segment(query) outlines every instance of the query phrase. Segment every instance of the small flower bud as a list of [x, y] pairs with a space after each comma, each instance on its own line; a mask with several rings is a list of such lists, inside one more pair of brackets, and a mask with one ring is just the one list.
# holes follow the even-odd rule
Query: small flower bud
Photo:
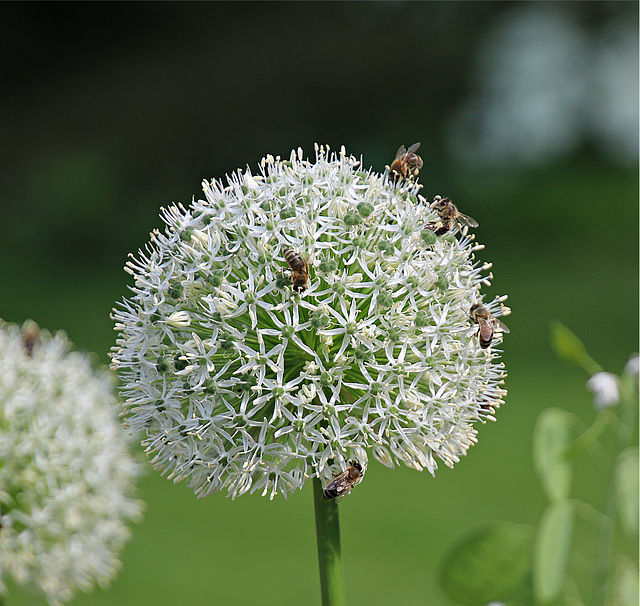
[[189, 326], [191, 322], [191, 319], [189, 313], [185, 311], [178, 311], [171, 314], [167, 319], [167, 323], [172, 326], [176, 328], [185, 328]]
[[615, 375], [611, 373], [602, 371], [595, 374], [587, 381], [587, 388], [594, 393], [594, 408], [601, 410], [618, 404], [620, 398], [619, 389], [619, 378]]

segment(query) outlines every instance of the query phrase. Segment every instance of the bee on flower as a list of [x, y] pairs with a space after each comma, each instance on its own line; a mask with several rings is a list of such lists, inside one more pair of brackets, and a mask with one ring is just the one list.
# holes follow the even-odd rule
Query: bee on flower
[[[141, 435], [153, 467], [177, 481], [183, 480], [201, 497], [226, 489], [232, 499], [246, 492], [286, 496], [314, 477], [331, 486], [335, 468], [350, 472], [335, 489], [350, 488], [363, 478], [354, 461], [365, 470], [369, 454], [388, 467], [400, 463], [435, 474], [439, 462], [452, 467], [476, 440], [476, 424], [492, 418], [506, 392], [499, 346], [483, 349], [469, 324], [469, 308], [482, 299], [481, 290], [491, 279], [473, 255], [483, 248], [465, 233], [440, 238], [420, 227], [441, 218], [420, 194], [420, 186], [407, 178], [401, 188], [341, 149], [337, 154], [318, 146], [313, 161], [296, 149], [287, 160], [266, 156], [255, 171], [234, 172], [226, 181], [203, 182], [204, 196], [186, 208], [176, 205], [162, 211], [165, 230], [156, 232], [150, 244], [127, 264], [134, 279], [133, 293], [112, 312], [118, 333], [111, 364], [119, 374], [127, 424]], [[483, 304], [495, 315], [499, 309], [490, 302]]]

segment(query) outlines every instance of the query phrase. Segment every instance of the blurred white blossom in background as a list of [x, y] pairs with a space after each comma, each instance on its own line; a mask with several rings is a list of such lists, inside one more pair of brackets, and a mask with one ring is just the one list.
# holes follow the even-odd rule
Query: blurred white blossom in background
[[141, 518], [142, 502], [131, 497], [140, 468], [129, 453], [130, 438], [119, 421], [119, 404], [113, 393], [112, 376], [106, 368], [94, 368], [88, 356], [70, 350], [71, 345], [64, 333], [49, 334], [30, 321], [22, 328], [0, 321], [0, 595], [5, 593], [7, 579], [34, 587], [53, 605], [71, 600], [76, 589], [88, 591], [96, 584], [106, 587], [120, 567], [119, 553], [131, 534], [126, 523]]
[[638, 20], [626, 20], [616, 15], [589, 29], [562, 3], [527, 2], [515, 4], [486, 33], [479, 49], [476, 69], [468, 97], [454, 117], [450, 141], [452, 154], [463, 161], [474, 164], [532, 165], [542, 163], [572, 151], [585, 142], [592, 143], [615, 160], [634, 165], [638, 162]]
[[619, 387], [619, 377], [614, 374], [609, 372], [602, 371], [593, 375], [586, 383], [587, 389], [594, 394], [594, 407], [599, 410], [613, 406], [618, 404], [620, 398]]

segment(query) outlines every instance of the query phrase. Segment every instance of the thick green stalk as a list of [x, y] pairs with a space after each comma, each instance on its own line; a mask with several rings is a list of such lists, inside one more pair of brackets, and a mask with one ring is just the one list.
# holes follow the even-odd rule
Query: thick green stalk
[[338, 504], [333, 500], [328, 500], [323, 497], [323, 486], [320, 479], [314, 477], [313, 481], [314, 491], [314, 499], [317, 539], [321, 589], [323, 606], [342, 606], [346, 604], [343, 569], [341, 558], [340, 536]]

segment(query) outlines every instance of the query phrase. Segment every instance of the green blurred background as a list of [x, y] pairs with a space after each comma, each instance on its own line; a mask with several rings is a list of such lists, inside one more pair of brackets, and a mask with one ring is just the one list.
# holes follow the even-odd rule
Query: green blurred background
[[[634, 2], [590, 2], [164, 3], [0, 3], [0, 207], [0, 317], [19, 323], [30, 317], [51, 330], [65, 329], [80, 349], [96, 352], [104, 363], [115, 338], [109, 314], [114, 302], [127, 294], [126, 255], [145, 245], [152, 228], [160, 227], [159, 206], [199, 197], [201, 179], [221, 176], [247, 164], [254, 168], [266, 153], [285, 156], [298, 145], [312, 158], [314, 141], [364, 157], [364, 164], [382, 170], [400, 146], [422, 141], [424, 196], [447, 195], [480, 223], [476, 238], [486, 246], [481, 259], [493, 262], [494, 282], [486, 295], [509, 294], [511, 334], [504, 341], [509, 394], [496, 423], [479, 426], [479, 442], [453, 470], [440, 469], [436, 478], [403, 468], [392, 471], [372, 463], [366, 479], [341, 506], [344, 560], [350, 604], [447, 604], [437, 588], [437, 566], [456, 535], [472, 523], [493, 518], [535, 525], [545, 505], [531, 462], [531, 432], [538, 412], [554, 404], [577, 412], [588, 423], [593, 414], [583, 372], [557, 360], [548, 346], [548, 320], [558, 317], [583, 339], [590, 353], [609, 371], [618, 372], [638, 345], [638, 4]], [[124, 569], [110, 590], [76, 597], [73, 605], [136, 604], [314, 605], [320, 603], [311, 484], [285, 501], [245, 495], [234, 502], [219, 494], [198, 501], [189, 490], [149, 472], [139, 486], [149, 509], [123, 554]], [[605, 477], [592, 469], [576, 479], [575, 493], [600, 505]], [[43, 600], [12, 587], [8, 605], [43, 604]], [[577, 540], [589, 556], [594, 540], [587, 529]]]

